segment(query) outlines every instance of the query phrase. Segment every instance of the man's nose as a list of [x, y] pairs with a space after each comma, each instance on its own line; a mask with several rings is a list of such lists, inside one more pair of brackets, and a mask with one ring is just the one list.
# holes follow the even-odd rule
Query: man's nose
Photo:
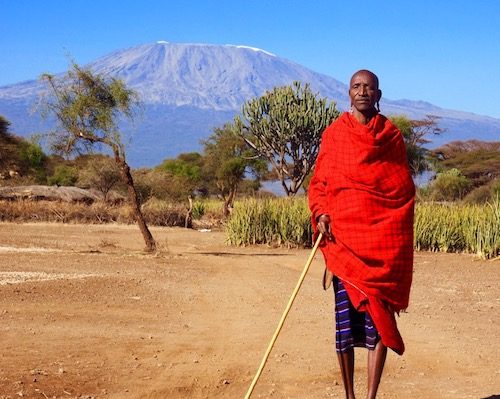
[[366, 87], [362, 85], [362, 86], [359, 87], [359, 91], [358, 93], [363, 96], [366, 95], [367, 91]]

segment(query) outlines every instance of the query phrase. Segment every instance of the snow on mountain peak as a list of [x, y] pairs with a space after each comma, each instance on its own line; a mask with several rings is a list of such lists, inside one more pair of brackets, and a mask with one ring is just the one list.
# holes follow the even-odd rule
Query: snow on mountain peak
[[[127, 155], [133, 166], [150, 166], [158, 164], [164, 158], [201, 149], [194, 144], [207, 137], [214, 127], [232, 120], [235, 114], [239, 113], [244, 102], [259, 96], [277, 86], [289, 85], [294, 81], [309, 83], [313, 92], [336, 101], [338, 110], [347, 110], [350, 103], [347, 86], [331, 77], [311, 71], [305, 67], [258, 48], [241, 45], [225, 45], [174, 43], [161, 40], [154, 42], [115, 51], [85, 66], [104, 76], [112, 76], [123, 80], [127, 86], [138, 93], [144, 109], [144, 115], [135, 127], [124, 127], [124, 137], [133, 137], [134, 145]], [[383, 114], [403, 114], [413, 119], [420, 119], [430, 114], [442, 117], [439, 126], [449, 130], [449, 134], [433, 141], [433, 148], [446, 141], [472, 139], [490, 140], [497, 135], [500, 128], [500, 120], [458, 111], [445, 110], [424, 102], [407, 100], [393, 101], [382, 99]], [[47, 89], [39, 79], [0, 87], [0, 113], [12, 123], [12, 131], [24, 136], [46, 130], [39, 118], [33, 117], [30, 111], [39, 100], [39, 95]]]
[[259, 48], [249, 46], [241, 45], [235, 45], [227, 44], [226, 46], [234, 47], [242, 49], [248, 49], [257, 52], [262, 52], [266, 54], [271, 56], [276, 57], [276, 55], [274, 54]]

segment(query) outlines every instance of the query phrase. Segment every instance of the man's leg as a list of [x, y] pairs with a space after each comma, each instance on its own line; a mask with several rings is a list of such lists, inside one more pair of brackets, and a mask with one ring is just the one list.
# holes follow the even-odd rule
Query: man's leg
[[368, 355], [368, 388], [367, 399], [375, 399], [383, 371], [387, 353], [387, 348], [380, 340], [375, 346], [374, 350], [369, 350]]
[[354, 380], [354, 349], [352, 348], [345, 352], [337, 352], [340, 367], [342, 375], [343, 382], [346, 394], [346, 399], [355, 399], [353, 380]]

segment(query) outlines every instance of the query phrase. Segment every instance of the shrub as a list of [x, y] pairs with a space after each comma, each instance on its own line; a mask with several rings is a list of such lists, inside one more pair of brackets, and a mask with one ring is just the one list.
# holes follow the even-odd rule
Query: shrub
[[118, 166], [115, 160], [109, 157], [95, 157], [94, 159], [90, 159], [84, 166], [79, 169], [78, 180], [79, 186], [89, 188], [93, 188], [102, 194], [106, 201], [110, 192], [110, 191], [122, 183], [122, 177]]
[[461, 173], [458, 169], [451, 169], [438, 174], [431, 186], [432, 193], [431, 195], [433, 200], [440, 201], [452, 201], [462, 199], [467, 192], [471, 185], [470, 181], [464, 176]]
[[464, 203], [475, 204], [484, 204], [487, 202], [492, 202], [499, 198], [500, 198], [500, 179], [497, 179], [488, 184], [477, 187], [466, 195], [463, 200]]
[[490, 187], [488, 185], [485, 185], [478, 187], [473, 190], [466, 195], [463, 200], [464, 203], [473, 204], [483, 204], [491, 200], [492, 196]]
[[[116, 223], [132, 224], [137, 223], [128, 205], [113, 205], [103, 202], [95, 202], [91, 204], [63, 202], [59, 201], [40, 201], [26, 200], [8, 201], [0, 200], [0, 221], [17, 222], [50, 222], [73, 223], [85, 223], [100, 224], [118, 222]], [[159, 226], [184, 226], [186, 209], [181, 206], [158, 201], [151, 201], [143, 206], [144, 215], [148, 223]]]
[[192, 192], [192, 187], [188, 185], [184, 179], [173, 176], [163, 170], [158, 169], [154, 170], [141, 169], [134, 172], [134, 180], [137, 192], [142, 204], [153, 198], [168, 201], [185, 201], [187, 204], [187, 198]]
[[194, 219], [201, 219], [201, 218], [205, 213], [205, 203], [204, 203], [201, 201], [195, 201], [193, 204], [192, 215]]
[[173, 203], [152, 198], [142, 205], [142, 210], [147, 223], [152, 225], [161, 226], [180, 226], [184, 227], [187, 212], [187, 208], [177, 203]]
[[73, 167], [65, 165], [57, 165], [54, 170], [54, 174], [48, 178], [48, 185], [69, 186], [74, 186], [78, 179], [78, 170]]

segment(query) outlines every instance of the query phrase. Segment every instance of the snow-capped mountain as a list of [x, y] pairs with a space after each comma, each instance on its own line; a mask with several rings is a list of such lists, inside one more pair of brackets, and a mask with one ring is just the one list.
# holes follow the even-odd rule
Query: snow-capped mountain
[[[298, 64], [262, 50], [245, 46], [194, 44], [175, 44], [161, 41], [114, 52], [87, 65], [95, 72], [123, 79], [127, 86], [137, 91], [143, 104], [143, 111], [133, 126], [125, 124], [124, 129], [131, 143], [128, 153], [131, 164], [135, 166], [152, 166], [181, 152], [201, 150], [200, 140], [206, 138], [214, 128], [233, 118], [246, 100], [260, 95], [276, 86], [287, 85], [296, 80], [310, 84], [313, 91], [336, 102], [339, 110], [347, 110], [349, 103], [346, 85], [328, 76], [314, 72]], [[449, 129], [435, 144], [453, 140], [473, 138], [491, 140], [500, 138], [500, 120], [465, 112], [446, 110], [423, 101], [395, 100], [382, 99], [381, 107], [384, 114], [405, 114], [412, 118], [421, 118], [428, 114], [441, 117], [440, 126]], [[0, 87], [0, 113], [12, 123], [11, 131], [24, 137], [48, 128], [32, 110], [46, 87], [39, 81], [35, 80]]]
[[344, 90], [344, 86], [334, 79], [317, 74], [295, 63], [275, 56], [262, 50], [242, 46], [220, 45], [174, 44], [159, 42], [113, 53], [92, 64], [92, 68], [97, 72], [121, 77], [127, 84], [140, 92], [144, 102], [180, 106], [191, 106], [219, 111], [228, 111], [239, 110], [244, 101], [260, 95], [274, 86], [288, 84], [294, 80], [300, 80], [306, 82], [314, 82], [316, 90], [329, 93], [332, 97], [338, 97]]

